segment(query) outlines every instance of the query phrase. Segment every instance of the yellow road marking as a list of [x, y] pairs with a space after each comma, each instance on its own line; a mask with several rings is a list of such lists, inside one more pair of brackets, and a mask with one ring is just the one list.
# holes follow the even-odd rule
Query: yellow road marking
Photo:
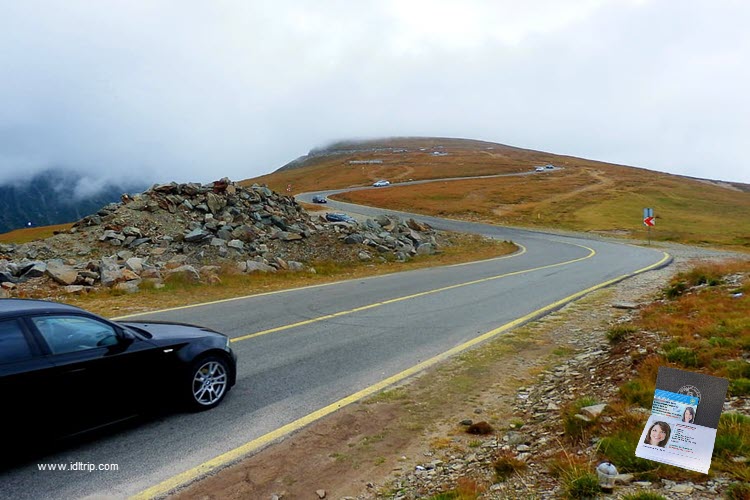
[[135, 499], [148, 499], [161, 497], [176, 489], [225, 466], [239, 460], [245, 456], [348, 405], [374, 394], [383, 389], [406, 379], [446, 359], [517, 326], [529, 321], [593, 291], [600, 289], [627, 278], [658, 267], [667, 261], [670, 257], [666, 252], [662, 252], [663, 258], [658, 262], [629, 274], [623, 275], [583, 290], [532, 312], [524, 316], [499, 327], [390, 377], [281, 427], [173, 477], [135, 495]]
[[285, 325], [237, 337], [231, 339], [231, 342], [238, 342], [265, 335], [295, 328], [331, 319], [364, 311], [387, 305], [396, 303], [450, 290], [491, 281], [511, 276], [518, 275], [540, 270], [569, 264], [584, 260], [592, 257], [597, 253], [593, 249], [580, 245], [569, 243], [568, 244], [584, 248], [590, 251], [589, 255], [576, 259], [559, 263], [484, 278], [417, 293], [370, 304], [351, 309], [313, 318], [295, 323]]
[[[385, 277], [398, 273], [390, 273], [388, 274], [356, 278], [349, 280], [338, 281], [295, 288], [266, 292], [244, 296], [218, 300], [189, 305], [144, 312], [110, 318], [112, 321], [118, 321], [149, 314], [156, 314], [218, 304], [253, 298], [286, 293], [296, 291], [329, 286], [345, 283], [352, 281], [360, 281]], [[528, 251], [522, 244], [515, 243], [522, 250], [512, 254], [494, 258], [457, 264], [446, 266], [440, 266], [436, 268], [479, 264], [521, 256]]]

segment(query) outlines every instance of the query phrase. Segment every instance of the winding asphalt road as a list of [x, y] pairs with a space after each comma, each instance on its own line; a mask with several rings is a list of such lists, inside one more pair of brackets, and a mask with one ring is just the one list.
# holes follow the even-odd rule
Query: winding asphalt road
[[[140, 319], [185, 321], [207, 326], [230, 335], [239, 357], [238, 382], [222, 405], [211, 411], [198, 414], [169, 414], [102, 436], [91, 442], [72, 445], [61, 452], [39, 458], [0, 473], [0, 496], [11, 498], [154, 497], [270, 443], [296, 429], [467, 348], [550, 311], [593, 290], [669, 262], [668, 255], [652, 249], [600, 241], [426, 217], [414, 216], [436, 228], [477, 233], [515, 242], [523, 249], [512, 256], [475, 263], [421, 270], [258, 295], [136, 316]], [[117, 471], [41, 471], [40, 464], [116, 464]], [[389, 211], [330, 202], [330, 208], [371, 215]], [[147, 383], [148, 374], [133, 373], [133, 383]], [[298, 197], [309, 202], [315, 192]]]

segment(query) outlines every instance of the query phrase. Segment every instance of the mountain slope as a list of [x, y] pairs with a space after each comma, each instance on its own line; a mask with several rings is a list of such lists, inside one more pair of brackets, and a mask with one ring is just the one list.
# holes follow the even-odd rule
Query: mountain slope
[[[57, 170], [50, 170], [39, 174], [21, 184], [0, 186], [0, 233], [28, 226], [43, 226], [76, 221], [87, 215], [94, 213], [106, 204], [120, 200], [120, 196], [125, 192], [140, 192], [147, 186], [139, 185], [109, 185], [97, 190], [87, 188], [85, 179], [78, 174]], [[83, 196], [76, 196], [76, 190], [97, 191]]]
[[[657, 222], [650, 235], [651, 239], [750, 248], [750, 185], [706, 180], [668, 174], [632, 167], [472, 140], [439, 138], [393, 138], [368, 141], [346, 141], [315, 150], [270, 174], [246, 182], [265, 182], [272, 188], [291, 193], [369, 185], [377, 179], [388, 179], [393, 183], [392, 187], [346, 193], [333, 198], [361, 204], [498, 224], [595, 232], [635, 238], [647, 238], [642, 219], [642, 208], [654, 208]], [[399, 186], [404, 181], [532, 172], [532, 175]], [[535, 174], [534, 167], [549, 164], [559, 168]]]

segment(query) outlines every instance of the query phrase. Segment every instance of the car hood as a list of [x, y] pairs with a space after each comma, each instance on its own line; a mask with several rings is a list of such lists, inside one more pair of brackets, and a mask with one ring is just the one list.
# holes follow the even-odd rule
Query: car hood
[[143, 322], [129, 321], [127, 322], [117, 322], [122, 325], [135, 328], [138, 331], [144, 331], [150, 335], [153, 340], [186, 340], [205, 337], [226, 337], [225, 335], [205, 327], [194, 325], [181, 323], [159, 322], [154, 321], [148, 322]]

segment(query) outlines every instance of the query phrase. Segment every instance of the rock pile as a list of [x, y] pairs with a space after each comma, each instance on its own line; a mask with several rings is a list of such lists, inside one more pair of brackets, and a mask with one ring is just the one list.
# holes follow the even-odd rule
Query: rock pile
[[311, 217], [293, 198], [281, 195], [264, 186], [255, 185], [246, 188], [225, 178], [206, 185], [194, 183], [156, 185], [140, 195], [123, 195], [121, 203], [112, 203], [75, 223], [70, 231], [39, 241], [18, 245], [0, 245], [0, 296], [22, 295], [23, 284], [36, 279], [54, 283], [68, 293], [81, 293], [96, 287], [109, 287], [133, 293], [146, 280], [160, 287], [163, 281], [178, 276], [181, 280], [208, 282], [216, 281], [221, 270], [245, 273], [285, 270], [314, 272], [313, 263], [317, 260], [361, 260], [386, 259], [407, 260], [414, 255], [435, 253], [442, 243], [442, 237], [428, 226], [412, 220], [404, 222], [390, 216], [381, 216], [358, 223], [329, 223], [322, 217]]

